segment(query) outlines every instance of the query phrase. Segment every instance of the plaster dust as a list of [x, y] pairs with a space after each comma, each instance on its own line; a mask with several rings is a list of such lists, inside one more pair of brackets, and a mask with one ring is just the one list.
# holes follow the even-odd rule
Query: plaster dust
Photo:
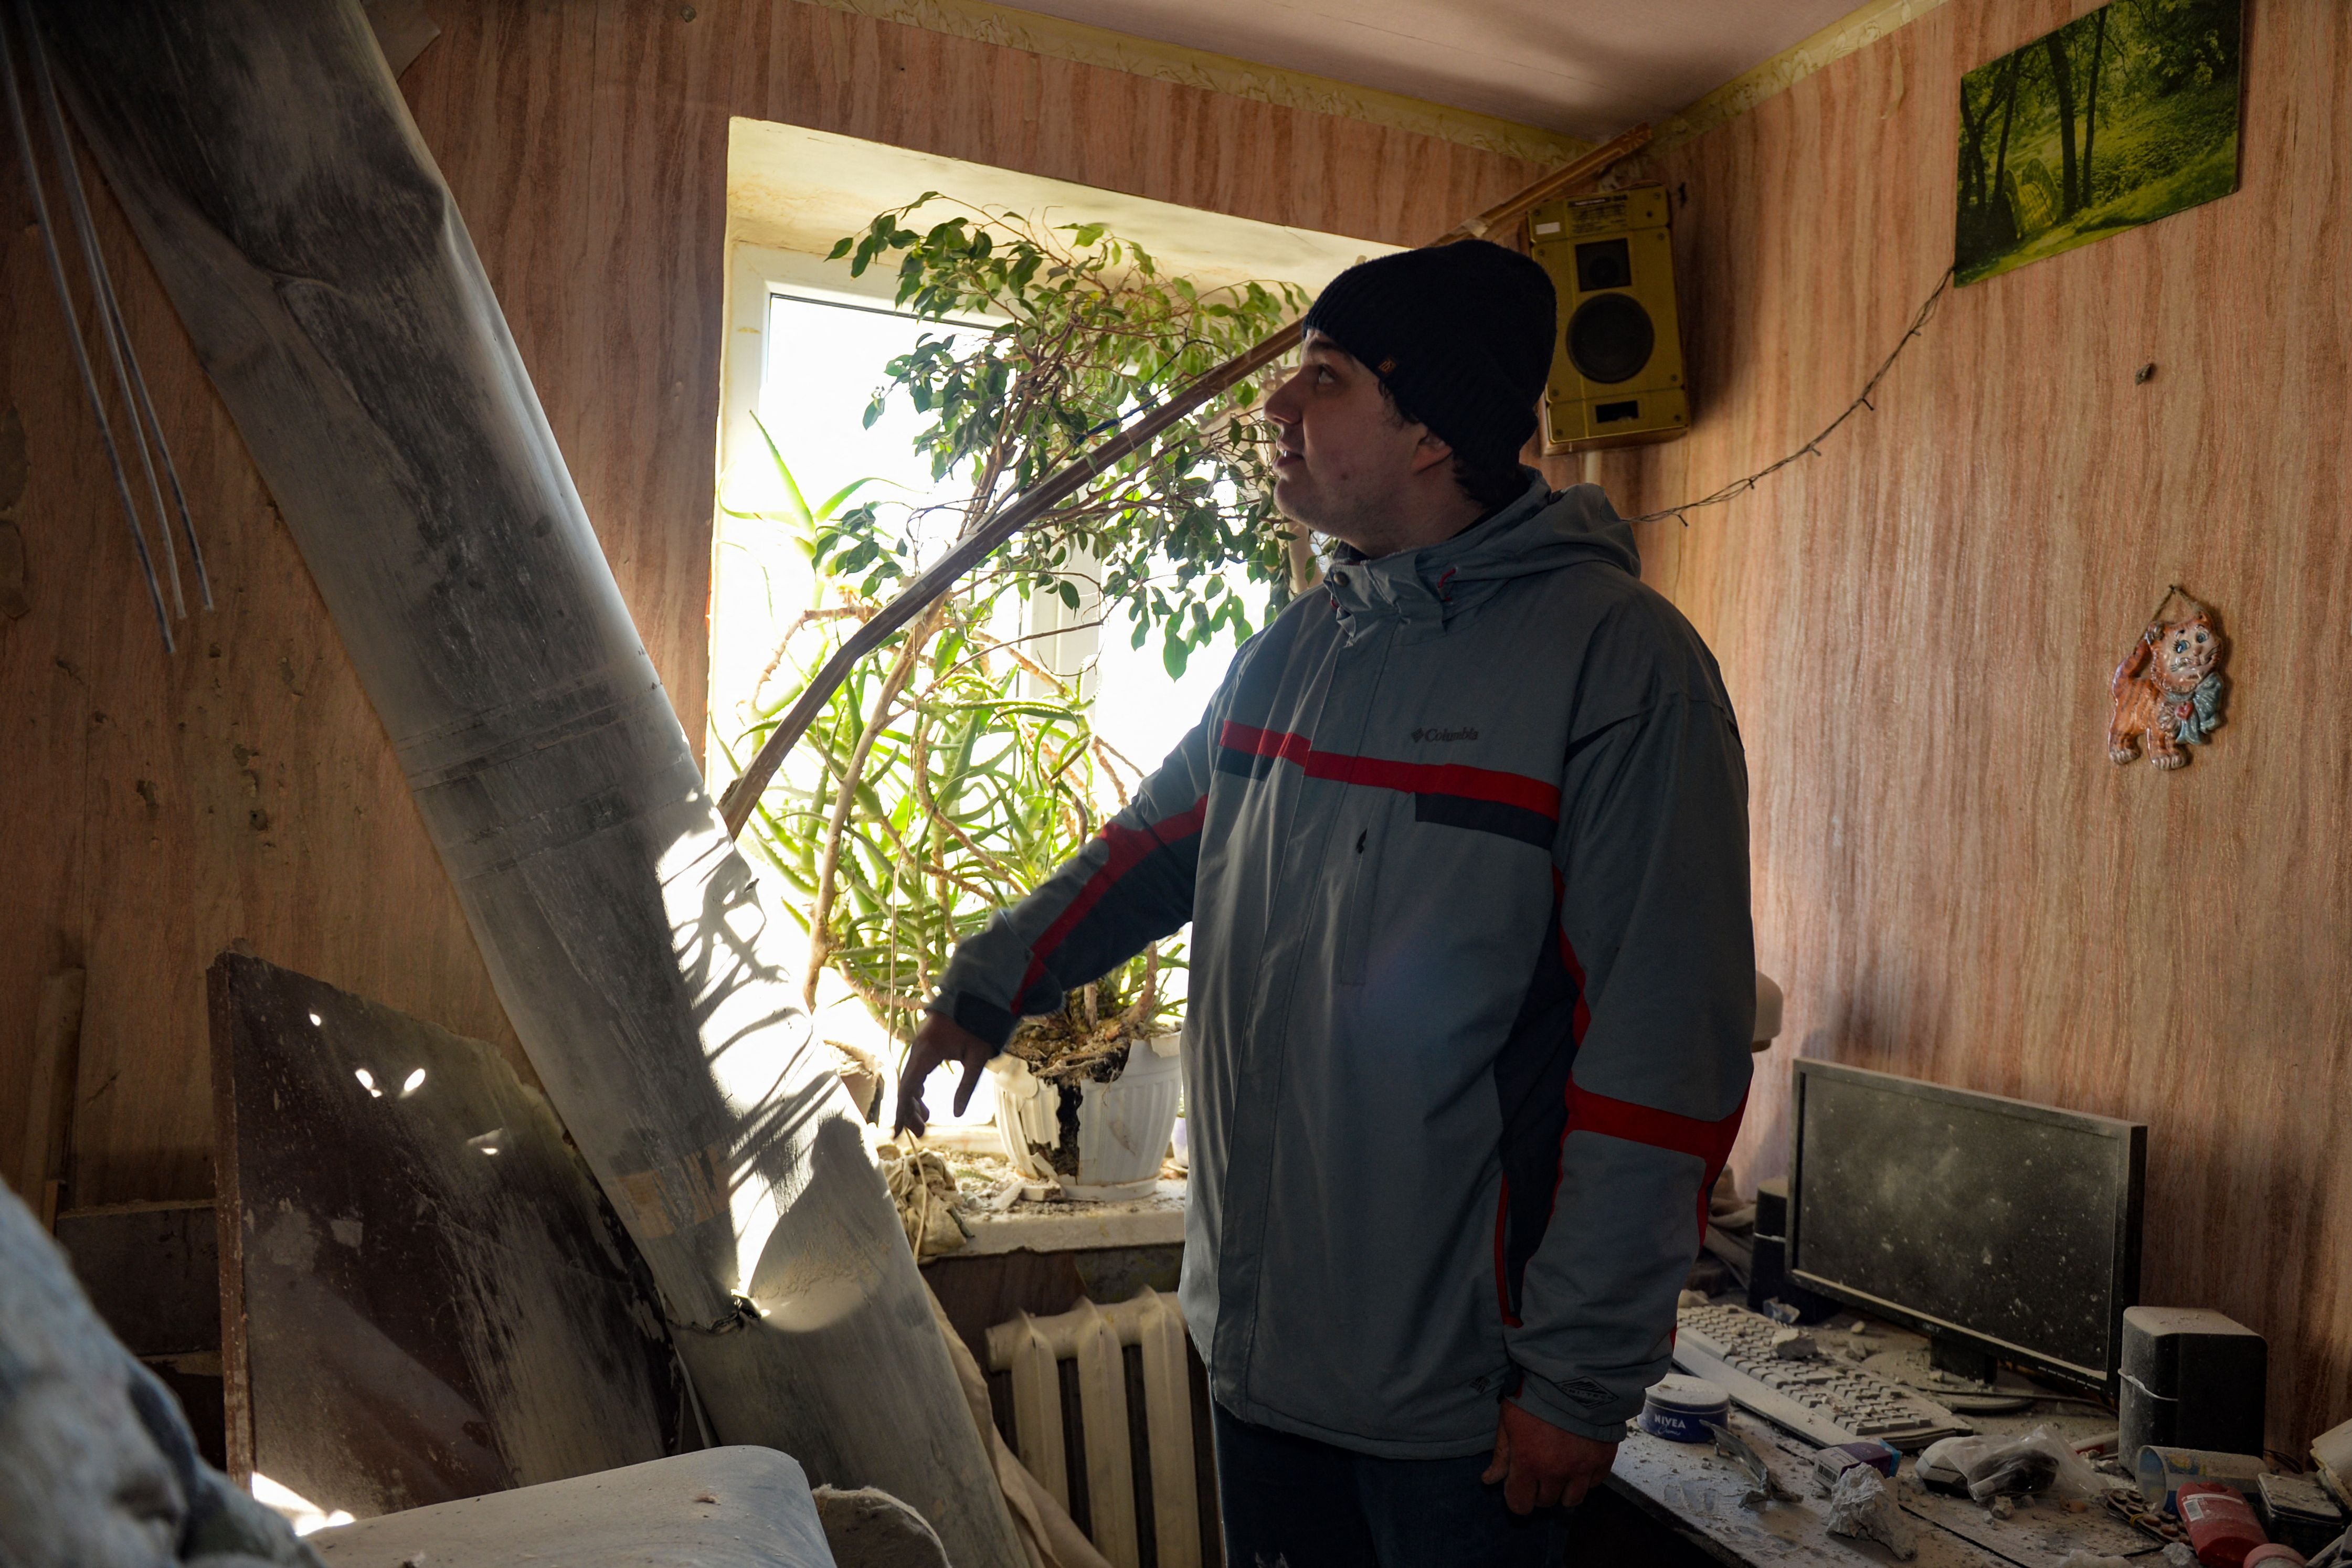
[[[1094, 1248], [1181, 1245], [1189, 1189], [1185, 1171], [1173, 1162], [1164, 1164], [1150, 1194], [1107, 1202], [1066, 1199], [1056, 1187], [1027, 1178], [998, 1152], [926, 1144], [924, 1152], [938, 1153], [956, 1184], [956, 1215], [968, 1237], [961, 1247], [948, 1249], [960, 1258], [1020, 1251], [1059, 1252]], [[877, 1155], [887, 1161], [898, 1146], [893, 1141], [877, 1143]]]

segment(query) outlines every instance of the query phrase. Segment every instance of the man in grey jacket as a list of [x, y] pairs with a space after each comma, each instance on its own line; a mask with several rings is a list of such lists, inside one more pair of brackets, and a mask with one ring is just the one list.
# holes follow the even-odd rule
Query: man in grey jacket
[[923, 1079], [945, 1060], [963, 1064], [957, 1108], [1018, 1021], [1192, 921], [1184, 1056], [1192, 1173], [1181, 1300], [1212, 1385], [1228, 1563], [1421, 1568], [1557, 1562], [1565, 1506], [1604, 1475], [1643, 1391], [1667, 1371], [1676, 1299], [1745, 1103], [1754, 997], [1743, 752], [1714, 659], [1679, 613], [1640, 582], [1632, 531], [1592, 485], [1555, 493], [1517, 462], [1549, 364], [1556, 305], [1542, 270], [1501, 247], [1470, 242], [1368, 261], [1338, 278], [1310, 310], [1302, 366], [1265, 405], [1279, 435], [1276, 500], [1287, 516], [1339, 542], [1324, 583], [1242, 648], [1204, 719], [1082, 855], [960, 947], [908, 1059], [898, 1120], [919, 1130]]

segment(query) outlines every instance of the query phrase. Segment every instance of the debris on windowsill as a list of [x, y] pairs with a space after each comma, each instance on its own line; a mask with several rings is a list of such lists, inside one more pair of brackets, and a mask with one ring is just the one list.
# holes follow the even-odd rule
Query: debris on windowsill
[[980, 1139], [965, 1137], [946, 1144], [928, 1138], [912, 1149], [898, 1140], [873, 1143], [921, 1263], [950, 1256], [984, 1256], [1016, 1251], [1059, 1252], [1101, 1247], [1181, 1245], [1188, 1186], [1185, 1170], [1173, 1160], [1164, 1162], [1150, 1193], [1118, 1201], [1085, 1201], [1069, 1198], [1056, 1182], [1040, 1182], [1024, 1176], [1000, 1152], [972, 1148]]
[[963, 1205], [959, 1183], [945, 1158], [938, 1151], [887, 1142], [877, 1149], [887, 1186], [911, 1249], [919, 1263], [961, 1249], [972, 1233], [960, 1212]]

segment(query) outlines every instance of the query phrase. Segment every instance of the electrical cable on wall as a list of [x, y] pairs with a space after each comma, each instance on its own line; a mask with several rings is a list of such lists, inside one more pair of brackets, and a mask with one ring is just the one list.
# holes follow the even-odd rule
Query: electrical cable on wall
[[176, 611], [183, 619], [186, 616], [171, 536], [170, 519], [155, 470], [158, 459], [170, 485], [205, 609], [215, 608], [207, 571], [180, 479], [170, 453], [139, 360], [131, 342], [90, 213], [43, 41], [30, 27], [29, 0], [17, 0], [19, 16], [27, 19], [27, 55], [37, 95], [52, 144], [96, 300], [102, 308], [100, 317], [123, 401], [131, 420], [164, 548]]
[[[90, 281], [100, 335], [107, 343], [119, 392], [129, 414], [155, 511], [174, 609], [185, 617], [168, 512], [156, 473], [155, 454], [159, 454], [183, 522], [205, 609], [214, 607], [209, 582], [179, 475], [171, 458], [100, 252], [42, 45], [29, 5], [20, 0], [12, 7], [56, 153]], [[117, 493], [130, 528], [166, 653], [177, 651], [163, 585], [131, 486], [128, 472], [86, 347], [37, 163], [9, 28], [0, 25], [0, 79], [52, 282], [79, 376], [115, 479]], [[152, 454], [148, 445], [151, 429], [155, 445]]]
[[1687, 525], [1686, 511], [1728, 502], [1757, 489], [1762, 480], [1807, 456], [1820, 456], [1819, 447], [1860, 409], [1876, 410], [1870, 398], [1910, 343], [1920, 336], [1954, 279], [1954, 268], [1948, 268], [1914, 317], [1906, 331], [1856, 396], [1826, 427], [1797, 450], [1761, 469], [1723, 486], [1705, 497], [1633, 518], [1632, 522], [1650, 522], [1673, 518]]

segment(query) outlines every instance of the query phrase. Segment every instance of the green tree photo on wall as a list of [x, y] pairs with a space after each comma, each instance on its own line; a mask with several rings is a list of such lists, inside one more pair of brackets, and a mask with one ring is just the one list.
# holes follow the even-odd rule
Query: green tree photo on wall
[[2238, 186], [2242, 0], [2113, 0], [2061, 28], [1965, 75], [1961, 84], [1955, 263], [1958, 283], [1969, 284], [2229, 194]]

